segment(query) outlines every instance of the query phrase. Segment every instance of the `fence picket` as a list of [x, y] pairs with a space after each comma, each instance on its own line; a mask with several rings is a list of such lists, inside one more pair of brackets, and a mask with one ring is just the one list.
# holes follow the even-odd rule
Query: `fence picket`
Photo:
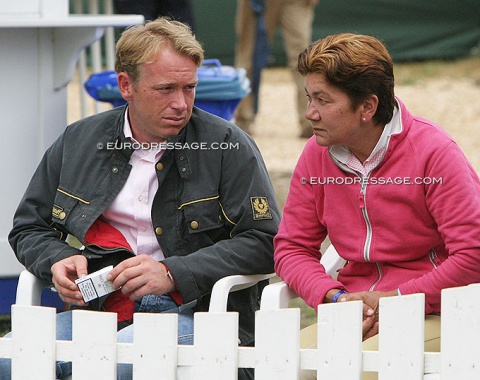
[[476, 379], [480, 379], [480, 353], [478, 348], [480, 340], [480, 301], [479, 303], [480, 284], [477, 284], [464, 287], [447, 289], [442, 292], [441, 352], [442, 353], [441, 368], [441, 380]]
[[177, 368], [178, 319], [176, 314], [136, 313], [134, 316], [134, 346], [133, 369], [133, 380], [149, 379], [153, 373], [162, 374], [162, 379], [169, 380], [175, 380], [176, 376]]
[[197, 380], [222, 380], [237, 379], [238, 368], [254, 368], [257, 380], [297, 380], [301, 369], [314, 369], [322, 380], [335, 379], [360, 379], [362, 371], [378, 372], [378, 379], [441, 380], [480, 379], [480, 305], [479, 301], [480, 284], [448, 289], [442, 291], [442, 344], [440, 353], [424, 352], [424, 295], [420, 294], [380, 299], [379, 351], [363, 351], [361, 342], [362, 302], [354, 302], [320, 305], [318, 309], [318, 349], [300, 349], [299, 335], [300, 309], [259, 310], [256, 314], [256, 347], [238, 347], [238, 312], [195, 313], [195, 345], [177, 345], [177, 314], [134, 314], [134, 343], [116, 343], [116, 314], [78, 310], [72, 312], [73, 332], [72, 341], [55, 341], [55, 309], [45, 307], [12, 305], [12, 338], [0, 338], [0, 358], [12, 358], [12, 380], [30, 379], [47, 380], [55, 379], [55, 360], [72, 361], [74, 379], [116, 379], [117, 363], [133, 365], [134, 379], [153, 378], [161, 372], [162, 379]]
[[299, 353], [300, 343], [300, 309], [285, 309], [283, 310], [261, 310], [256, 312], [255, 345], [255, 378], [258, 380], [268, 380], [272, 379], [279, 380], [294, 380], [298, 379], [300, 367], [300, 357]]
[[237, 379], [238, 367], [238, 312], [196, 312], [194, 321], [195, 341], [194, 364], [192, 374], [193, 380], [222, 380]]
[[359, 380], [362, 369], [362, 301], [353, 301], [351, 302], [343, 302], [331, 304], [323, 304], [318, 306], [317, 339], [317, 378], [328, 380], [336, 380], [340, 379], [345, 380]]
[[13, 378], [22, 379], [50, 380], [55, 378], [55, 345], [56, 333], [55, 308], [35, 307], [16, 305], [12, 305], [12, 368], [12, 372]]
[[116, 380], [117, 372], [117, 339], [116, 335], [117, 321], [117, 317], [116, 313], [81, 310], [74, 310], [72, 313], [72, 346], [73, 358], [72, 362], [73, 380], [97, 379], [108, 380]]
[[380, 315], [379, 336], [379, 380], [419, 380], [423, 379], [424, 371], [424, 342], [425, 298], [424, 294], [415, 294], [413, 295], [398, 297], [389, 297], [380, 299], [380, 304], [379, 311]]

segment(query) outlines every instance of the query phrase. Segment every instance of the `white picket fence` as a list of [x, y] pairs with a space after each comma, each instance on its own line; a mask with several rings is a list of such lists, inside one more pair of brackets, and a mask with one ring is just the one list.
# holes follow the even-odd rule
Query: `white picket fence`
[[259, 310], [256, 315], [256, 347], [238, 347], [238, 314], [234, 312], [218, 313], [195, 313], [195, 344], [191, 346], [177, 345], [177, 319], [175, 314], [136, 314], [134, 319], [135, 333], [134, 343], [116, 343], [116, 314], [103, 312], [73, 311], [73, 341], [55, 341], [55, 310], [50, 308], [14, 305], [12, 309], [12, 338], [0, 338], [0, 357], [12, 359], [12, 379], [50, 380], [55, 378], [55, 360], [73, 361], [73, 379], [116, 379], [116, 363], [132, 363], [134, 370], [134, 379], [152, 379], [161, 374], [162, 379], [228, 380], [237, 378], [237, 367], [255, 368], [255, 380], [297, 380], [300, 368], [317, 370], [319, 379], [349, 380], [360, 379], [362, 370], [378, 372], [380, 380], [414, 380], [418, 379], [465, 380], [480, 379], [480, 285], [444, 290], [442, 294], [442, 338], [441, 353], [423, 352], [424, 306], [424, 294], [380, 299], [380, 320], [379, 351], [361, 351], [361, 321], [362, 305], [358, 302], [320, 305], [318, 311], [318, 349], [300, 349], [299, 339], [300, 309]]

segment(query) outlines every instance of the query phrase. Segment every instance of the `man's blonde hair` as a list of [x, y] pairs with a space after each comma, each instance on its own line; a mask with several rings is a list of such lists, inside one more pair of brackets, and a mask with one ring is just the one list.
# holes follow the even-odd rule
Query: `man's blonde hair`
[[148, 22], [144, 25], [139, 25], [133, 26], [125, 30], [122, 34], [116, 45], [116, 54], [115, 69], [117, 73], [126, 72], [136, 84], [139, 79], [139, 64], [152, 62], [162, 49], [172, 49], [187, 57], [191, 58], [198, 68], [201, 65], [204, 58], [204, 51], [202, 46], [197, 40], [188, 26], [180, 22], [168, 18], [162, 17], [152, 21]]

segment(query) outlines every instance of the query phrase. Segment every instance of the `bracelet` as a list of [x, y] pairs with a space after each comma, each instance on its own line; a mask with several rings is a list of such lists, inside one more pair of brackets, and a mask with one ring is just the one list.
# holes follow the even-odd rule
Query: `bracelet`
[[339, 291], [334, 295], [332, 299], [332, 303], [336, 303], [337, 302], [339, 297], [343, 294], [348, 294], [348, 292], [344, 290], [341, 290]]

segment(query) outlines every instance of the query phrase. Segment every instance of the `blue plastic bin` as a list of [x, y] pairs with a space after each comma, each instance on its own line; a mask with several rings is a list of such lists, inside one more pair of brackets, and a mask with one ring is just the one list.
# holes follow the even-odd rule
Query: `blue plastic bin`
[[[196, 95], [194, 103], [199, 108], [228, 120], [232, 120], [236, 108], [241, 100], [250, 93], [250, 82], [246, 75], [246, 70], [242, 68], [236, 69], [230, 66], [223, 66], [217, 58], [204, 61], [202, 66], [198, 68], [198, 78], [199, 82], [196, 91]], [[115, 107], [122, 105], [126, 103], [120, 93], [118, 88], [117, 75], [115, 71], [106, 71], [103, 72], [91, 74], [84, 86], [88, 94], [98, 101], [109, 102]]]
[[198, 70], [198, 78], [199, 82], [196, 89], [195, 106], [228, 120], [232, 120], [236, 108], [241, 100], [250, 93], [250, 82], [246, 75], [246, 70], [242, 68], [236, 69], [230, 66], [223, 66], [217, 58], [204, 61], [202, 66]]
[[97, 73], [92, 73], [84, 84], [84, 86], [88, 94], [98, 101], [107, 102], [111, 103], [115, 107], [120, 106], [125, 104], [126, 102], [121, 95], [118, 87], [117, 74], [114, 70]]
[[[11, 313], [11, 308], [12, 304], [15, 304], [17, 285], [18, 287], [18, 277], [10, 278], [0, 278], [0, 315], [7, 315]], [[42, 292], [41, 300], [41, 304], [44, 306], [55, 307], [59, 311], [64, 310], [65, 306], [63, 302], [59, 297], [58, 293], [46, 289]]]

